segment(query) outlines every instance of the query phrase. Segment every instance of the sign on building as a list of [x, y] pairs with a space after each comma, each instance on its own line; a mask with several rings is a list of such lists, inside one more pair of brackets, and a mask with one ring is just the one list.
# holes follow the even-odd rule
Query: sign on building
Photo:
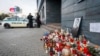
[[95, 32], [100, 33], [100, 23], [90, 23], [90, 32]]

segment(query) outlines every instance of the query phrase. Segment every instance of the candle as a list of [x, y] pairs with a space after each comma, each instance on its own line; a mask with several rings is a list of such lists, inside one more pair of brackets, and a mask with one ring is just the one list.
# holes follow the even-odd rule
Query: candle
[[91, 56], [91, 55], [87, 47], [84, 47], [83, 52], [85, 54], [89, 56]]

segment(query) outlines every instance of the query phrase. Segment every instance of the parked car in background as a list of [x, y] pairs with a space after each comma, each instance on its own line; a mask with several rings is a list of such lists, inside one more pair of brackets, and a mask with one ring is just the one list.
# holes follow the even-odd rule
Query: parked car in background
[[[6, 17], [1, 23], [4, 28], [19, 27], [28, 27], [29, 26], [28, 21], [29, 20], [25, 18], [15, 17]], [[33, 27], [35, 27], [37, 25], [35, 21], [33, 21]]]

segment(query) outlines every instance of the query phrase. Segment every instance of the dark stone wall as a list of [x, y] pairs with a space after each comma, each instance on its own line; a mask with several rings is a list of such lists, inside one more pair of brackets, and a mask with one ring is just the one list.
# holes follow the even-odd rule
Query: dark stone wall
[[52, 23], [61, 23], [61, 0], [46, 0], [46, 17], [47, 21], [46, 19], [47, 24]]
[[73, 25], [74, 19], [78, 17], [82, 17], [82, 23], [80, 29], [80, 34], [84, 34], [90, 41], [96, 44], [100, 45], [100, 41], [99, 43], [100, 39], [100, 33], [90, 32], [89, 29], [90, 25], [88, 24], [95, 22], [93, 23], [98, 22], [100, 22], [100, 0], [85, 0], [82, 2], [78, 3], [79, 0], [62, 0], [62, 10], [60, 11], [62, 11], [61, 15], [62, 13], [61, 19], [62, 17], [61, 22], [63, 28], [67, 27], [71, 29], [72, 29]]

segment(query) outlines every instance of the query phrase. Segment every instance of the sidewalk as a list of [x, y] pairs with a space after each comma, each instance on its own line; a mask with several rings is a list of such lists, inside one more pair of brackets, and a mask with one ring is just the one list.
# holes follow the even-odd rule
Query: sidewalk
[[53, 24], [42, 25], [42, 27], [48, 30], [60, 29], [61, 29], [61, 24], [59, 23], [51, 23]]

